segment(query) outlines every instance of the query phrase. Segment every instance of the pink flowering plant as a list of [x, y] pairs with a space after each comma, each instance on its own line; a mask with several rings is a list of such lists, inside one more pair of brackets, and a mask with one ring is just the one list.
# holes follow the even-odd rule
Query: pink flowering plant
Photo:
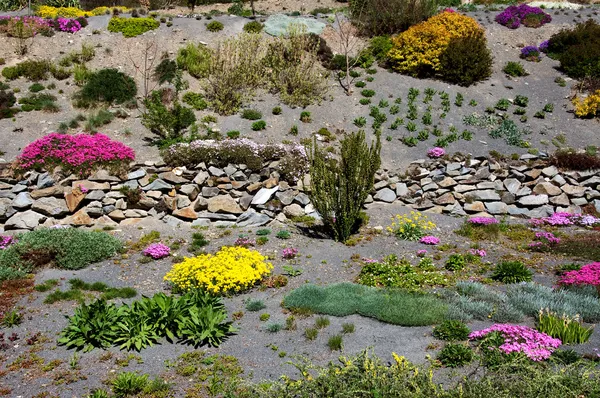
[[571, 271], [564, 273], [558, 282], [558, 286], [573, 286], [588, 285], [595, 286], [600, 296], [600, 262], [595, 262], [583, 266], [578, 270]]
[[444, 149], [440, 147], [436, 147], [432, 148], [427, 151], [427, 155], [431, 158], [439, 158], [445, 155], [446, 153]]
[[530, 224], [537, 227], [545, 225], [554, 226], [567, 226], [576, 225], [586, 227], [591, 227], [600, 224], [600, 218], [591, 215], [579, 214], [575, 214], [563, 212], [556, 212], [549, 217], [535, 218], [529, 221]]
[[282, 254], [283, 259], [291, 259], [295, 258], [298, 254], [298, 249], [292, 247], [288, 247], [288, 248], [283, 249]]
[[481, 258], [487, 256], [487, 254], [485, 250], [483, 249], [470, 249], [469, 252], [470, 255], [479, 257]]
[[[499, 364], [505, 359], [511, 359], [523, 354], [528, 358], [537, 362], [548, 359], [554, 350], [562, 344], [561, 340], [557, 339], [526, 326], [507, 324], [495, 324], [488, 328], [481, 330], [472, 332], [469, 336], [469, 340], [481, 340], [480, 346], [484, 355], [484, 362], [492, 362], [492, 364]], [[509, 358], [500, 358], [504, 356]]]
[[417, 251], [417, 257], [420, 257], [421, 258], [427, 255], [427, 250], [423, 249]]
[[419, 241], [420, 243], [428, 245], [436, 245], [440, 243], [440, 239], [434, 236], [428, 235], [427, 236], [423, 236]]
[[3, 250], [14, 244], [17, 240], [15, 237], [11, 236], [0, 235], [0, 250]]
[[481, 226], [497, 224], [500, 222], [496, 219], [491, 217], [473, 217], [468, 220], [469, 224], [480, 226]]
[[81, 23], [77, 19], [63, 18], [60, 17], [54, 20], [54, 28], [57, 30], [62, 32], [73, 33], [77, 32], [82, 29]]
[[240, 236], [234, 243], [234, 246], [238, 246], [246, 248], [251, 247], [255, 245], [255, 241], [249, 238], [244, 236]]
[[154, 243], [149, 245], [146, 249], [143, 250], [143, 255], [155, 259], [161, 259], [169, 256], [171, 251], [170, 247], [162, 243]]
[[556, 237], [553, 233], [540, 231], [535, 233], [535, 240], [528, 245], [530, 249], [535, 249], [540, 250], [547, 249], [560, 243], [560, 238]]
[[64, 172], [78, 174], [82, 176], [88, 175], [98, 168], [104, 168], [110, 171], [118, 173], [127, 168], [129, 163], [136, 158], [133, 149], [117, 141], [111, 140], [108, 136], [101, 134], [81, 134], [71, 135], [67, 134], [51, 133], [29, 144], [17, 158], [15, 164], [17, 171], [22, 172], [29, 170], [46, 170], [51, 171], [57, 167], [61, 167]]

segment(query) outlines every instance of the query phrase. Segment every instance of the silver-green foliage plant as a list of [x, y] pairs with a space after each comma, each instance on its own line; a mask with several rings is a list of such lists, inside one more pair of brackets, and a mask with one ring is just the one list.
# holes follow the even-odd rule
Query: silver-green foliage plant
[[376, 134], [376, 141], [371, 143], [369, 148], [363, 130], [345, 136], [341, 143], [340, 153], [334, 156], [319, 147], [315, 138], [312, 145], [308, 148], [311, 182], [311, 189], [310, 194], [311, 200], [327, 228], [331, 230], [335, 239], [339, 241], [346, 241], [354, 231], [360, 218], [360, 213], [369, 193], [373, 189], [374, 176], [380, 165], [381, 161], [380, 154], [381, 148], [380, 135]]

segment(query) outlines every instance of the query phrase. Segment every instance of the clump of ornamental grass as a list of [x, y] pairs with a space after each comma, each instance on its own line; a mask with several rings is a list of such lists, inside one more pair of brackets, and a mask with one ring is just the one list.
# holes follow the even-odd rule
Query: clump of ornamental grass
[[587, 341], [593, 332], [593, 327], [586, 328], [581, 323], [578, 315], [571, 317], [564, 314], [561, 317], [547, 309], [539, 311], [536, 327], [539, 331], [547, 334], [552, 337], [560, 339], [563, 344], [582, 344]]

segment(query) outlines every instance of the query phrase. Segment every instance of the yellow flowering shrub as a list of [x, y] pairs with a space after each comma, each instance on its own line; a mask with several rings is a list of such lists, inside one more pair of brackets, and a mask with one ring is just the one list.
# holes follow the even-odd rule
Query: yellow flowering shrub
[[584, 118], [591, 117], [600, 116], [600, 90], [597, 90], [586, 98], [582, 100], [576, 96], [572, 101], [575, 108], [575, 113], [577, 117]]
[[128, 13], [132, 10], [126, 7], [120, 6], [111, 7], [101, 6], [95, 8], [88, 12], [92, 15], [95, 16], [103, 15], [111, 13], [113, 9], [117, 9], [120, 13]]
[[475, 35], [484, 35], [484, 30], [475, 19], [455, 12], [442, 12], [417, 25], [413, 26], [391, 39], [393, 46], [388, 55], [393, 69], [399, 72], [415, 76], [430, 74], [440, 71], [440, 58], [452, 39]]
[[174, 265], [172, 269], [165, 275], [164, 280], [171, 282], [174, 286], [183, 291], [194, 288], [200, 288], [214, 294], [223, 294], [231, 292], [238, 292], [249, 288], [271, 272], [273, 267], [271, 263], [266, 262], [266, 258], [257, 251], [241, 247], [223, 247], [215, 254], [204, 254], [191, 258], [185, 258], [183, 262]]
[[419, 212], [411, 211], [409, 215], [397, 215], [392, 218], [392, 224], [386, 228], [389, 232], [404, 240], [417, 240], [423, 237], [427, 232], [436, 228], [436, 224], [428, 220], [428, 216], [423, 215]]
[[36, 14], [43, 18], [55, 18], [58, 16], [68, 18], [89, 17], [90, 13], [76, 7], [55, 7], [47, 6], [43, 5], [38, 8]]

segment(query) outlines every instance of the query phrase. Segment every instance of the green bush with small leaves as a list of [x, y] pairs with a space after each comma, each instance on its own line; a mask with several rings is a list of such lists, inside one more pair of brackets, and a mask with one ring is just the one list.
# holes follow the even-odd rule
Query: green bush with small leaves
[[447, 320], [442, 323], [433, 329], [433, 336], [438, 339], [448, 341], [463, 341], [467, 340], [470, 333], [470, 329], [462, 322], [458, 320]]
[[468, 364], [472, 361], [474, 356], [473, 351], [469, 346], [462, 344], [453, 343], [449, 343], [441, 350], [436, 359], [444, 366], [453, 368], [456, 367], [461, 367]]
[[246, 23], [243, 28], [244, 31], [248, 33], [258, 33], [262, 32], [263, 28], [263, 24], [258, 21], [253, 21]]
[[129, 76], [116, 69], [103, 69], [90, 74], [85, 84], [75, 96], [76, 100], [76, 105], [80, 107], [88, 107], [100, 102], [121, 104], [133, 100], [137, 93], [137, 87], [135, 81]]
[[112, 17], [108, 24], [107, 30], [111, 32], [122, 32], [124, 37], [134, 37], [151, 30], [157, 29], [160, 25], [159, 21], [149, 17], [141, 18], [128, 18]]
[[244, 109], [241, 114], [242, 119], [253, 120], [258, 120], [262, 118], [262, 114], [260, 111], [253, 109]]
[[255, 122], [253, 122], [251, 127], [253, 131], [258, 131], [267, 129], [266, 128], [266, 122], [263, 120], [259, 120]]
[[224, 24], [218, 21], [212, 21], [207, 24], [206, 25], [206, 29], [211, 32], [216, 32], [220, 31], [224, 29]]
[[508, 75], [512, 77], [518, 77], [527, 76], [528, 74], [524, 67], [522, 63], [520, 62], [508, 61], [503, 68], [503, 72], [507, 75]]

